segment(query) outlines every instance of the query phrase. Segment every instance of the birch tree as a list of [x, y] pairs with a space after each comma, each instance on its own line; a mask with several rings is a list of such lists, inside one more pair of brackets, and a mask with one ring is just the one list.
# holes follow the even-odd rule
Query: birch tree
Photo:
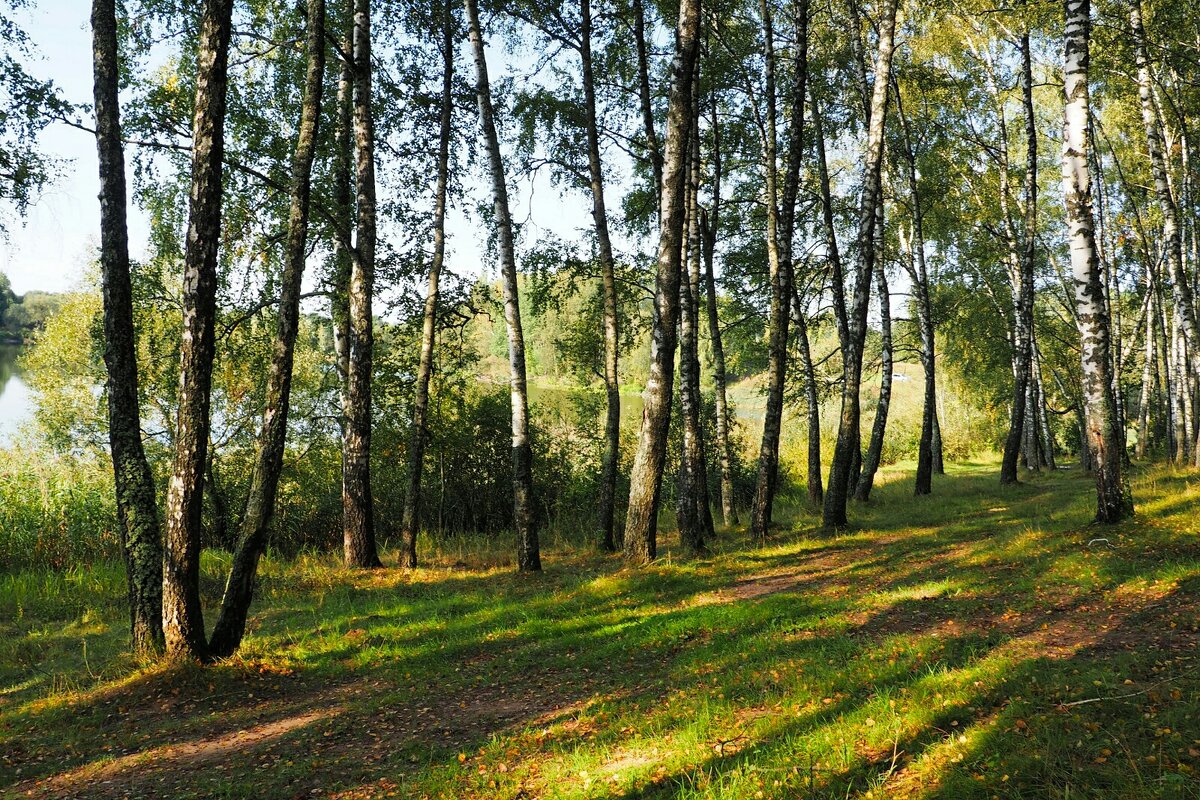
[[191, 189], [183, 277], [183, 321], [174, 462], [168, 487], [163, 589], [163, 623], [167, 652], [173, 658], [207, 659], [207, 648], [199, 592], [199, 575], [202, 521], [201, 517], [210, 428], [210, 395], [215, 343], [214, 329], [218, 275], [218, 250], [221, 234], [222, 177], [229, 47], [232, 21], [232, 0], [205, 0], [202, 6], [197, 53], [197, 79], [193, 115]]
[[671, 67], [671, 80], [660, 195], [661, 201], [660, 226], [656, 271], [649, 375], [643, 397], [644, 405], [638, 446], [630, 478], [631, 488], [624, 538], [625, 558], [631, 563], [640, 564], [655, 560], [657, 553], [657, 519], [670, 420], [679, 307], [680, 262], [685, 218], [687, 148], [693, 125], [692, 83], [699, 44], [700, 0], [680, 0], [675, 52]]
[[156, 656], [163, 649], [162, 604], [163, 557], [156, 489], [143, 445], [138, 388], [137, 341], [134, 327], [128, 238], [126, 185], [119, 102], [119, 57], [115, 0], [93, 0], [92, 9], [94, 95], [100, 184], [101, 233], [100, 254], [104, 311], [104, 358], [107, 372], [106, 391], [110, 451], [112, 459], [121, 544], [125, 562], [133, 652], [142, 659]]
[[449, 175], [449, 159], [452, 131], [455, 36], [452, 0], [445, 0], [442, 12], [442, 88], [439, 123], [437, 178], [434, 203], [433, 250], [423, 311], [420, 357], [414, 393], [412, 427], [408, 456], [406, 492], [401, 521], [402, 563], [411, 569], [417, 566], [417, 536], [420, 519], [421, 481], [426, 440], [430, 381], [433, 365], [439, 297], [439, 284], [445, 255], [446, 215]]
[[524, 340], [519, 302], [518, 281], [512, 224], [504, 166], [496, 127], [477, 0], [465, 0], [470, 40], [476, 69], [476, 94], [491, 174], [496, 229], [501, 266], [510, 371], [514, 521], [517, 537], [517, 562], [520, 571], [537, 571], [541, 569], [538, 535], [533, 509], [532, 451], [529, 436], [528, 399]]
[[1076, 314], [1081, 343], [1084, 406], [1088, 448], [1097, 487], [1097, 522], [1115, 523], [1133, 513], [1133, 503], [1122, 471], [1123, 434], [1118, 428], [1112, 381], [1109, 314], [1103, 288], [1093, 217], [1089, 153], [1091, 146], [1089, 120], [1089, 78], [1090, 0], [1067, 0], [1065, 7], [1064, 66], [1064, 114], [1062, 170]]

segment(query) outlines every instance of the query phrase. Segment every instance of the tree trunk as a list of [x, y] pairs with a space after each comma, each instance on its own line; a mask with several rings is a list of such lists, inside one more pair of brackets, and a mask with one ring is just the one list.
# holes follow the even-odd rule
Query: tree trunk
[[631, 489], [624, 540], [625, 556], [630, 563], [645, 563], [656, 558], [657, 517], [670, 420], [680, 276], [680, 258], [683, 234], [687, 147], [693, 124], [691, 86], [698, 49], [700, 21], [699, 0], [681, 0], [669, 103], [661, 196], [660, 233], [657, 260], [649, 377], [647, 381], [639, 443], [631, 473]]
[[354, 225], [353, 185], [353, 68], [351, 55], [353, 48], [353, 0], [342, 0], [341, 28], [337, 51], [341, 54], [338, 82], [332, 161], [332, 204], [337, 223], [346, 234], [335, 236], [330, 307], [335, 369], [338, 379], [339, 424], [342, 441], [342, 472], [344, 497], [350, 441], [349, 416], [349, 365], [350, 343], [349, 294], [351, 263], [354, 257], [349, 238]]
[[1035, 337], [1033, 344], [1033, 353], [1032, 374], [1037, 378], [1037, 417], [1041, 436], [1044, 459], [1044, 465], [1052, 470], [1057, 469], [1055, 454], [1055, 444], [1049, 421], [1045, 388], [1045, 384], [1042, 376], [1040, 350]]
[[778, 195], [776, 187], [777, 158], [775, 58], [774, 37], [770, 2], [762, 0], [760, 10], [763, 20], [766, 65], [766, 119], [764, 143], [764, 170], [768, 204], [767, 245], [771, 284], [770, 312], [768, 342], [768, 382], [763, 434], [760, 450], [755, 493], [751, 510], [751, 531], [760, 541], [766, 538], [770, 524], [778, 477], [779, 443], [781, 432], [788, 352], [788, 330], [791, 314], [793, 274], [792, 245], [802, 146], [807, 65], [807, 34], [808, 0], [800, 0], [796, 5], [796, 35], [795, 78], [791, 100], [788, 155], [782, 197]]
[[1149, 267], [1146, 272], [1146, 311], [1144, 341], [1144, 356], [1141, 391], [1138, 406], [1138, 429], [1135, 455], [1138, 460], [1144, 460], [1148, 454], [1149, 438], [1151, 425], [1150, 408], [1153, 398], [1155, 362], [1157, 358], [1155, 345], [1154, 324], [1155, 309], [1154, 302], [1153, 279]]
[[1034, 418], [1029, 412], [1028, 402], [1033, 335], [1033, 314], [1034, 296], [1033, 275], [1036, 253], [1037, 153], [1036, 121], [1033, 103], [1030, 37], [1026, 31], [1021, 37], [1020, 46], [1022, 61], [1021, 82], [1025, 127], [1027, 156], [1025, 177], [1024, 222], [1022, 233], [1022, 247], [1018, 265], [1019, 272], [1014, 299], [1015, 318], [1014, 337], [1014, 380], [1009, 430], [1005, 442], [1000, 479], [1002, 484], [1018, 483], [1017, 464], [1024, 434], [1031, 440], [1032, 430], [1026, 431], [1026, 421]]
[[295, 348], [300, 318], [299, 302], [306, 256], [312, 168], [317, 140], [324, 78], [325, 48], [325, 0], [307, 0], [308, 31], [306, 37], [307, 67], [299, 128], [292, 168], [291, 203], [277, 327], [266, 394], [266, 399], [253, 476], [237, 547], [225, 589], [222, 605], [210, 642], [211, 655], [221, 657], [231, 655], [241, 643], [252, 597], [259, 558], [265, 549], [269, 527], [274, 514], [279, 479], [283, 464]]
[[603, 298], [604, 379], [606, 394], [606, 409], [599, 512], [600, 520], [599, 543], [602, 551], [615, 552], [614, 524], [620, 441], [620, 388], [618, 367], [619, 351], [619, 321], [614, 256], [609, 232], [600, 149], [591, 44], [592, 22], [590, 0], [580, 0], [581, 22], [581, 55], [590, 184], [593, 204], [592, 213], [599, 249]]
[[510, 367], [514, 520], [517, 536], [518, 568], [522, 571], [537, 571], [541, 569], [538, 538], [533, 511], [532, 453], [529, 436], [528, 405], [524, 343], [519, 303], [518, 282], [511, 217], [504, 169], [495, 122], [477, 0], [465, 0], [477, 76], [476, 93], [492, 177], [495, 215], [503, 277], [504, 310], [507, 330]]
[[1190, 280], [1184, 263], [1183, 238], [1179, 222], [1179, 209], [1167, 169], [1162, 120], [1152, 94], [1153, 82], [1141, 14], [1141, 0], [1133, 0], [1130, 7], [1130, 17], [1136, 51], [1138, 89], [1156, 195], [1163, 215], [1162, 242], [1185, 340], [1185, 362], [1195, 374], [1200, 374], [1200, 328], [1197, 321], [1195, 301]]
[[659, 198], [660, 216], [662, 200], [661, 195], [663, 183], [663, 159], [654, 123], [649, 76], [648, 45], [645, 32], [645, 13], [643, 0], [633, 0], [632, 6], [635, 42], [637, 52], [639, 100], [647, 151], [655, 181], [655, 191]]
[[792, 307], [795, 318], [802, 372], [803, 370], [807, 426], [807, 465], [806, 486], [808, 501], [815, 507], [820, 507], [823, 501], [823, 487], [821, 453], [820, 404], [814, 364], [812, 359], [808, 327], [803, 300], [793, 285], [793, 298]]
[[[920, 357], [924, 378], [922, 420], [914, 494], [918, 496], [931, 494], [935, 459], [934, 454], [935, 433], [937, 417], [935, 328], [933, 318], [924, 237], [924, 216], [916, 163], [916, 154], [900, 94], [897, 87], [897, 116], [900, 121], [910, 199], [912, 233], [909, 245], [909, 257], [905, 264], [913, 286], [913, 302], [916, 312], [921, 345]], [[938, 452], [940, 462], [940, 442]]]
[[869, 499], [876, 473], [880, 464], [889, 411], [893, 380], [893, 348], [890, 303], [890, 291], [886, 275], [883, 238], [885, 229], [884, 204], [881, 198], [876, 204], [875, 251], [875, 271], [876, 289], [880, 310], [881, 334], [881, 368], [879, 396], [872, 428], [872, 432], [859, 480], [855, 488], [855, 498], [863, 503]]
[[858, 262], [852, 305], [842, 316], [847, 320], [846, 345], [843, 349], [843, 384], [839, 429], [823, 509], [823, 525], [832, 528], [845, 528], [848, 523], [846, 508], [856, 461], [861, 457], [859, 442], [861, 370], [871, 281], [875, 267], [874, 227], [876, 222], [875, 204], [881, 201], [881, 174], [885, 119], [889, 93], [888, 88], [894, 44], [896, 0], [886, 0], [879, 24], [879, 41], [863, 170], [863, 189], [860, 204], [858, 240]]
[[371, 462], [373, 346], [373, 297], [377, 232], [372, 85], [370, 0], [354, 0], [353, 65], [353, 129], [356, 188], [355, 246], [351, 262], [348, 303], [349, 331], [349, 351], [345, 448], [343, 482], [343, 532], [345, 565], [350, 567], [372, 568], [381, 566], [375, 541]]
[[167, 491], [167, 537], [163, 571], [163, 627], [169, 656], [202, 660], [208, 657], [200, 599], [200, 553], [201, 515], [204, 498], [204, 468], [208, 461], [209, 415], [217, 299], [217, 249], [221, 240], [221, 161], [225, 145], [225, 94], [228, 82], [229, 42], [233, 11], [233, 0], [205, 0], [200, 25], [195, 108], [192, 124], [192, 186], [183, 269], [183, 337], [179, 352], [179, 415], [175, 436], [175, 458]]
[[932, 461], [934, 474], [945, 475], [944, 461], [943, 445], [940, 427], [940, 416], [938, 410], [935, 408], [933, 419], [933, 432]]
[[1076, 311], [1081, 341], [1084, 399], [1088, 444], [1096, 478], [1098, 523], [1114, 523], [1132, 514], [1134, 504], [1122, 477], [1121, 434], [1116, 425], [1117, 417], [1112, 385], [1108, 311], [1101, 281], [1101, 269], [1096, 248], [1088, 157], [1090, 148], [1088, 71], [1089, 67], [1090, 0], [1067, 0], [1065, 39], [1065, 95], [1062, 175], [1068, 227]]
[[[695, 555], [703, 553], [706, 548], [705, 541], [712, 536], [711, 512], [708, 505], [707, 476], [701, 422], [701, 406], [698, 351], [698, 300], [700, 259], [699, 210], [698, 198], [700, 177], [698, 121], [693, 126], [690, 142], [688, 201], [688, 245], [682, 250], [680, 292], [680, 395], [683, 436], [677, 500], [677, 516], [681, 544], [688, 553]], [[697, 106], [693, 105], [693, 119], [698, 120]], [[698, 81], [693, 77], [693, 87], [698, 87]]]
[[713, 360], [713, 371], [716, 412], [716, 434], [721, 474], [721, 503], [723, 524], [728, 527], [738, 524], [733, 481], [733, 453], [730, 439], [731, 425], [727, 396], [726, 364], [718, 312], [714, 268], [715, 249], [718, 236], [722, 170], [720, 129], [714, 98], [713, 117], [713, 141], [711, 159], [713, 172], [711, 212], [699, 211], [704, 255], [704, 274], [708, 328]]
[[143, 448], [138, 399], [138, 373], [128, 246], [126, 185], [120, 121], [119, 90], [119, 56], [115, 0], [94, 0], [92, 10], [96, 139], [100, 168], [101, 244], [100, 258], [104, 312], [104, 357], [107, 370], [106, 392], [110, 443], [122, 551], [126, 569], [133, 654], [144, 661], [158, 655], [163, 650], [162, 605], [163, 556], [155, 485]]
[[454, 58], [455, 50], [454, 22], [452, 12], [452, 0], [445, 0], [442, 11], [443, 35], [442, 47], [443, 73], [433, 235], [434, 249], [429, 272], [427, 292], [424, 307], [420, 358], [414, 395], [412, 425], [407, 468], [407, 487], [401, 521], [402, 562], [406, 567], [415, 568], [418, 562], [416, 546], [420, 517], [421, 482], [427, 433], [427, 417], [430, 379], [433, 367], [440, 275], [445, 255], [445, 225], [449, 164], [449, 151], [452, 132]]

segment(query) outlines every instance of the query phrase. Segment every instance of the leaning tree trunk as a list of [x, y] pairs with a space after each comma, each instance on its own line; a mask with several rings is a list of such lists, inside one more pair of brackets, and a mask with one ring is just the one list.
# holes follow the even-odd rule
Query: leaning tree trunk
[[350, 567], [371, 568], [381, 566], [375, 541], [371, 465], [373, 347], [373, 299], [377, 229], [372, 88], [370, 0], [355, 0], [352, 61], [353, 79], [353, 131], [356, 189], [355, 246], [351, 263], [348, 304], [349, 330], [349, 348], [346, 428], [343, 479], [343, 539], [345, 564]]
[[631, 488], [624, 539], [625, 558], [632, 563], [645, 563], [656, 558], [657, 519], [667, 444], [673, 386], [682, 242], [685, 206], [687, 146], [694, 122], [692, 115], [692, 83], [698, 50], [700, 19], [699, 0], [681, 0], [669, 102], [661, 191], [660, 233], [657, 260], [649, 376], [644, 394], [644, 404], [639, 443], [631, 473]]
[[199, 577], [204, 479], [210, 428], [210, 394], [215, 345], [215, 318], [218, 275], [218, 248], [221, 236], [222, 166], [229, 50], [233, 0], [205, 0], [200, 24], [197, 63], [198, 77], [194, 105], [191, 192], [183, 278], [183, 322], [174, 463], [168, 487], [163, 592], [163, 622], [167, 651], [170, 656], [202, 660], [208, 657], [199, 591]]
[[443, 33], [442, 49], [443, 73], [433, 235], [434, 249], [429, 272], [427, 292], [424, 307], [420, 358], [414, 395], [412, 426], [407, 468], [407, 488], [401, 519], [402, 563], [409, 568], [417, 567], [417, 536], [420, 520], [419, 516], [424, 453], [427, 437], [427, 418], [430, 384], [436, 340], [436, 321], [439, 296], [439, 281], [445, 253], [445, 227], [447, 192], [449, 176], [449, 150], [452, 133], [453, 88], [455, 42], [452, 9], [453, 0], [445, 0], [442, 11]]
[[884, 205], [881, 200], [876, 207], [876, 248], [875, 279], [880, 311], [881, 333], [881, 368], [879, 396], [870, 439], [859, 480], [855, 490], [856, 499], [864, 503], [869, 499], [877, 471], [882, 459], [882, 451], [890, 406], [893, 381], [893, 347], [890, 302], [890, 293], [883, 256]]
[[1097, 522], [1114, 523], [1132, 514], [1133, 504], [1122, 474], [1122, 435], [1116, 424], [1117, 417], [1111, 377], [1110, 336], [1108, 311], [1101, 281], [1101, 269], [1096, 247], [1088, 156], [1090, 148], [1088, 71], [1089, 67], [1090, 0], [1066, 0], [1065, 59], [1065, 95], [1062, 175], [1068, 227], [1076, 311], [1081, 342], [1084, 398], [1088, 448], [1093, 465], [1097, 490]]
[[300, 295], [306, 255], [312, 169], [318, 133], [325, 64], [325, 0], [307, 0], [307, 67], [298, 134], [292, 169], [287, 241], [276, 333], [267, 385], [266, 399], [253, 476], [240, 531], [239, 540], [224, 593], [221, 610], [209, 643], [212, 656], [222, 657], [234, 653], [242, 641], [259, 559], [265, 549], [270, 524], [274, 514], [278, 484], [283, 464], [295, 349], [300, 317]]
[[591, 45], [592, 23], [590, 0], [580, 0], [581, 21], [580, 48], [590, 183], [593, 204], [592, 213], [599, 248], [603, 302], [604, 376], [606, 395], [606, 410], [599, 511], [600, 525], [599, 537], [601, 550], [615, 552], [614, 526], [620, 439], [619, 333], [618, 304], [615, 274], [615, 263], [608, 225], [597, 115], [597, 106]]
[[711, 159], [712, 167], [712, 211], [699, 210], [704, 257], [705, 304], [712, 355], [716, 419], [716, 436], [721, 474], [721, 504], [723, 524], [727, 527], [738, 524], [733, 481], [733, 454], [731, 440], [731, 420], [728, 408], [726, 366], [722, 333], [719, 320], [714, 269], [715, 247], [718, 238], [722, 172], [720, 127], [714, 97], [712, 126], [713, 136]]
[[101, 242], [100, 259], [103, 289], [105, 358], [109, 432], [122, 551], [126, 567], [132, 643], [136, 657], [148, 660], [161, 652], [164, 645], [162, 622], [163, 555], [155, 485], [143, 448], [138, 399], [138, 373], [128, 246], [126, 185], [120, 121], [119, 92], [119, 57], [115, 0], [93, 0], [92, 12], [96, 138], [100, 169]]
[[489, 161], [493, 187], [495, 217], [503, 277], [504, 310], [507, 330], [510, 367], [514, 520], [518, 540], [517, 544], [518, 568], [522, 571], [541, 570], [538, 538], [533, 511], [532, 451], [529, 437], [528, 400], [524, 343], [519, 303], [518, 282], [511, 217], [504, 169], [494, 117], [484, 46], [481, 33], [477, 0], [465, 0], [477, 76], [476, 93]]
[[875, 261], [874, 230], [876, 219], [875, 204], [881, 202], [881, 175], [884, 131], [889, 92], [888, 88], [894, 44], [896, 0], [886, 0], [879, 26], [879, 40], [871, 102], [862, 196], [860, 202], [858, 241], [858, 262], [852, 306], [843, 316], [847, 319], [846, 345], [843, 349], [843, 379], [841, 412], [838, 432], [823, 509], [823, 525], [832, 528], [844, 528], [848, 523], [846, 508], [854, 466], [859, 457], [860, 394], [863, 350], [867, 325], [867, 309]]

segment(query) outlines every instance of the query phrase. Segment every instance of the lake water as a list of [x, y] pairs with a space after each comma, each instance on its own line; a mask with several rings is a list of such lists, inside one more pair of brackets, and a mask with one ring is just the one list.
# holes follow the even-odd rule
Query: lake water
[[9, 445], [20, 429], [32, 418], [34, 410], [34, 398], [32, 392], [22, 378], [22, 373], [18, 361], [22, 348], [16, 345], [0, 345], [0, 448]]

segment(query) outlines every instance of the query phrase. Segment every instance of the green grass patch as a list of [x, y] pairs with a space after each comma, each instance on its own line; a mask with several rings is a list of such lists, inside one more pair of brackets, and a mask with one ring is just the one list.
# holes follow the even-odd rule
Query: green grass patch
[[[781, 527], [766, 548], [754, 548], [741, 531], [722, 534], [705, 560], [682, 560], [669, 540], [661, 562], [644, 570], [624, 570], [618, 558], [550, 551], [544, 575], [519, 575], [479, 549], [450, 549], [428, 568], [353, 573], [324, 556], [265, 561], [246, 646], [237, 657], [209, 668], [134, 665], [126, 653], [122, 571], [108, 563], [57, 573], [21, 572], [0, 577], [0, 793], [40, 796], [572, 798], [1200, 798], [1200, 662], [1196, 658], [1200, 578], [1200, 479], [1195, 473], [1158, 467], [1135, 473], [1139, 517], [1114, 528], [1089, 528], [1093, 498], [1090, 478], [1069, 470], [1031, 476], [1021, 486], [1001, 489], [993, 462], [956, 465], [928, 497], [912, 498], [910, 464], [885, 470], [871, 503], [852, 505], [856, 530], [831, 537], [804, 506], [781, 508]], [[205, 591], [215, 599], [224, 565], [217, 554], [205, 554]]]

